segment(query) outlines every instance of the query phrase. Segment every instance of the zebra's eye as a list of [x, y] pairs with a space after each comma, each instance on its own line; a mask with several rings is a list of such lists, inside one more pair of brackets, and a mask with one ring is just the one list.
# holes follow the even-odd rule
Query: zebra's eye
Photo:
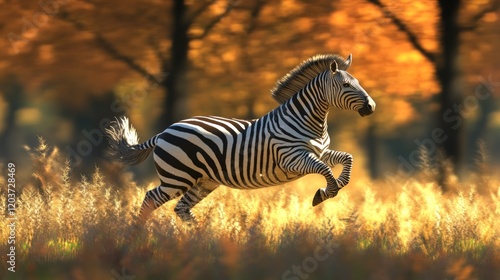
[[344, 82], [343, 87], [347, 88], [345, 87], [350, 87], [350, 84], [349, 83], [345, 83]]

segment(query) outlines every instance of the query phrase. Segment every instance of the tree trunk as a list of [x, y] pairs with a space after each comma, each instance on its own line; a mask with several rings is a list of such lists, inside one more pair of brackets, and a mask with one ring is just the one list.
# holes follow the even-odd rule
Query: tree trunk
[[0, 145], [1, 149], [0, 154], [0, 158], [8, 160], [14, 160], [15, 150], [10, 147], [12, 143], [11, 140], [14, 134], [15, 130], [15, 115], [18, 109], [20, 109], [25, 101], [24, 98], [24, 90], [21, 84], [18, 82], [16, 77], [9, 75], [2, 81], [3, 86], [4, 98], [8, 105], [9, 105], [7, 111], [5, 118], [5, 125], [4, 129], [0, 134]]
[[189, 25], [187, 18], [187, 8], [184, 0], [175, 0], [172, 12], [173, 21], [171, 57], [170, 65], [165, 61], [162, 66], [162, 70], [168, 74], [165, 80], [161, 82], [162, 87], [166, 90], [167, 94], [164, 105], [164, 111], [159, 124], [161, 129], [167, 128], [165, 127], [188, 116], [187, 107], [187, 97], [188, 91], [186, 74], [187, 76], [188, 61], [189, 39], [188, 33]]
[[[440, 36], [441, 54], [438, 58], [436, 67], [437, 71], [437, 78], [441, 88], [441, 93], [439, 97], [440, 107], [438, 114], [436, 123], [444, 130], [445, 140], [441, 143], [436, 143], [438, 148], [443, 152], [446, 159], [451, 161], [455, 173], [459, 174], [461, 164], [463, 155], [463, 137], [464, 122], [457, 108], [462, 102], [462, 96], [461, 79], [458, 65], [460, 28], [458, 22], [458, 15], [461, 3], [461, 0], [438, 0], [440, 11]], [[439, 178], [439, 183], [444, 183], [447, 178]], [[442, 171], [437, 173], [444, 174]]]
[[379, 153], [379, 148], [380, 148], [378, 136], [376, 134], [376, 125], [372, 122], [368, 128], [367, 128], [365, 141], [367, 141], [365, 145], [367, 152], [367, 163], [371, 179], [379, 179], [381, 174], [380, 167], [379, 168], [381, 159]]

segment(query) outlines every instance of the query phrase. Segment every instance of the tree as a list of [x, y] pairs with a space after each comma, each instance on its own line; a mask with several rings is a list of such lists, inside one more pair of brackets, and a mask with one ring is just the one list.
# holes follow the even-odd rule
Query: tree
[[11, 147], [11, 138], [15, 130], [15, 121], [16, 111], [22, 107], [26, 101], [25, 96], [24, 90], [21, 84], [18, 82], [16, 77], [12, 75], [8, 75], [4, 80], [0, 82], [3, 85], [0, 90], [3, 94], [3, 97], [8, 104], [8, 108], [6, 108], [5, 123], [3, 130], [0, 134], [0, 147], [2, 147], [0, 154], [0, 158], [4, 158], [8, 160], [13, 160], [14, 158], [13, 150]]
[[[367, 0], [371, 3], [380, 8], [385, 16], [390, 19], [397, 28], [407, 36], [408, 40], [415, 49], [433, 65], [435, 75], [441, 89], [439, 96], [439, 109], [436, 117], [435, 122], [442, 131], [442, 138], [446, 139], [440, 143], [436, 143], [446, 158], [450, 160], [453, 164], [455, 173], [459, 172], [462, 163], [464, 150], [463, 138], [464, 125], [459, 111], [456, 106], [462, 103], [463, 97], [461, 70], [459, 62], [459, 57], [460, 37], [462, 33], [473, 30], [477, 27], [478, 23], [487, 13], [495, 11], [498, 7], [500, 1], [493, 0], [473, 16], [466, 25], [462, 25], [459, 20], [459, 13], [464, 4], [459, 0], [437, 0], [438, 16], [438, 40], [440, 48], [438, 52], [434, 52], [430, 51], [423, 45], [418, 37], [401, 18], [390, 10], [391, 9], [379, 0]], [[440, 184], [444, 187], [446, 178], [442, 176], [439, 179]], [[446, 172], [437, 172], [442, 175]]]
[[[174, 0], [170, 12], [172, 19], [169, 38], [158, 38], [150, 37], [151, 48], [155, 51], [157, 63], [160, 67], [160, 75], [157, 75], [141, 65], [134, 57], [119, 50], [117, 43], [107, 38], [98, 31], [93, 29], [71, 16], [71, 13], [65, 11], [60, 14], [60, 18], [72, 23], [77, 29], [91, 32], [101, 49], [115, 59], [119, 60], [144, 77], [158, 83], [167, 93], [165, 100], [163, 113], [159, 119], [160, 121], [159, 127], [165, 127], [176, 121], [184, 118], [188, 115], [187, 112], [186, 100], [188, 99], [188, 81], [186, 77], [189, 65], [189, 58], [188, 56], [191, 40], [202, 40], [233, 8], [236, 3], [232, 0], [227, 1], [225, 9], [221, 12], [205, 22], [201, 28], [202, 30], [200, 34], [192, 35], [190, 32], [194, 25], [199, 24], [198, 19], [218, 2], [214, 0], [208, 1], [198, 4], [192, 3], [188, 6], [185, 0]], [[166, 39], [171, 41], [170, 55], [167, 55], [159, 42]], [[168, 34], [166, 31], [162, 34]]]
[[[241, 2], [234, 10], [203, 42], [203, 48], [197, 41], [191, 54], [197, 82], [193, 87], [193, 109], [202, 114], [221, 114], [228, 117], [249, 118], [259, 117], [280, 104], [271, 98], [270, 91], [277, 79], [289, 71], [303, 60], [319, 53], [337, 53], [339, 48], [333, 48], [326, 42], [331, 39], [329, 16], [336, 8], [337, 1], [317, 1], [312, 5], [305, 1], [278, 1], [256, 0]], [[213, 102], [214, 98], [222, 102]]]

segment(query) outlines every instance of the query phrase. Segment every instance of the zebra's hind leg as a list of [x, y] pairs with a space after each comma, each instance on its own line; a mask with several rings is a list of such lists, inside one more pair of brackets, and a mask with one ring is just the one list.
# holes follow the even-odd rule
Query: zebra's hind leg
[[183, 195], [179, 201], [174, 209], [175, 213], [185, 222], [191, 223], [195, 223], [196, 221], [191, 209], [203, 199], [206, 197], [214, 190], [218, 187], [218, 184], [208, 181], [201, 181]]
[[122, 267], [134, 267], [134, 262], [133, 260], [135, 256], [130, 253], [134, 243], [141, 239], [143, 231], [142, 231], [146, 222], [154, 210], [158, 208], [165, 203], [183, 194], [187, 189], [187, 187], [168, 185], [162, 181], [161, 185], [151, 190], [147, 191], [137, 217], [125, 242], [120, 253]]
[[147, 220], [150, 216], [153, 211], [165, 203], [179, 196], [183, 193], [182, 189], [167, 186], [163, 184], [147, 192], [144, 199], [137, 218], [136, 226], [139, 230], [145, 224]]

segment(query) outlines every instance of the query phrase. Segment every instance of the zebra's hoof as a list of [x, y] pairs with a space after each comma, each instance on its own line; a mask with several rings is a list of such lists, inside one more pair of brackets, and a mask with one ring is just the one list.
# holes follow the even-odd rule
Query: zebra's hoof
[[324, 191], [322, 189], [318, 189], [313, 199], [312, 205], [313, 207], [316, 206], [325, 200], [326, 195]]

